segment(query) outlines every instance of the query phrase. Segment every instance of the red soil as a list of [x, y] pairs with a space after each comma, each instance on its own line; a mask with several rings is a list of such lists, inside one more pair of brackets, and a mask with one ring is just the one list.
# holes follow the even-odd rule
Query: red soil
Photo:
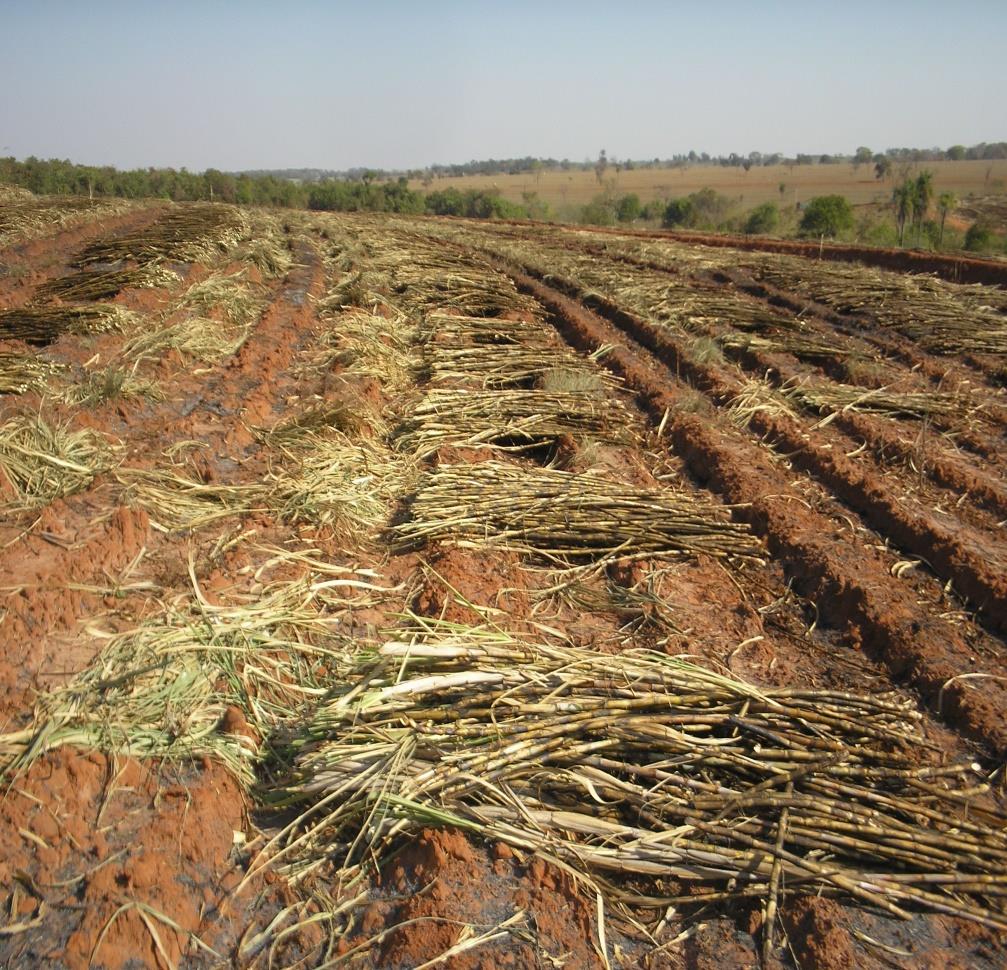
[[567, 874], [539, 860], [517, 853], [502, 843], [477, 845], [456, 829], [426, 829], [385, 868], [372, 902], [363, 909], [358, 932], [339, 941], [341, 954], [363, 946], [371, 965], [406, 970], [457, 944], [463, 927], [471, 925], [484, 933], [520, 911], [530, 933], [528, 943], [510, 941], [486, 945], [450, 960], [451, 970], [488, 970], [548, 966], [550, 960], [561, 960], [568, 966], [600, 969], [596, 913]]
[[[61, 749], [37, 761], [0, 802], [0, 886], [21, 886], [18, 914], [31, 928], [12, 937], [8, 964], [31, 967], [45, 962], [75, 970], [96, 966], [116, 970], [139, 964], [154, 967], [201, 955], [190, 934], [223, 953], [235, 943], [234, 926], [226, 917], [247, 904], [231, 897], [243, 874], [235, 848], [235, 834], [246, 831], [242, 796], [232, 776], [214, 765], [177, 771]], [[179, 925], [181, 934], [162, 917]]]

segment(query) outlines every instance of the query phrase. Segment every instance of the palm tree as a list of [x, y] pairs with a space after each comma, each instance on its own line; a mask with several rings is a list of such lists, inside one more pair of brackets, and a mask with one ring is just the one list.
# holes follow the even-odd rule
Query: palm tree
[[934, 193], [932, 172], [924, 169], [917, 177], [915, 183], [912, 203], [913, 217], [913, 223], [916, 230], [916, 242], [918, 247], [920, 243], [922, 224], [928, 210]]
[[942, 246], [946, 217], [957, 205], [957, 198], [953, 192], [948, 191], [940, 194], [938, 201], [938, 206], [940, 213], [940, 228], [938, 244], [939, 250]]
[[893, 190], [893, 200], [895, 208], [898, 236], [898, 243], [901, 247], [904, 242], [905, 223], [914, 207], [914, 202], [916, 190], [915, 182], [907, 178]]

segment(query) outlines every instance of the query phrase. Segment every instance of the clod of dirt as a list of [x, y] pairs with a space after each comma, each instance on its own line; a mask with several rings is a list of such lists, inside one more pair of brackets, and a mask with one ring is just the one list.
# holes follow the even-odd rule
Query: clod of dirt
[[805, 970], [854, 970], [859, 964], [851, 937], [846, 928], [846, 920], [839, 904], [829, 899], [807, 896], [799, 898], [785, 908], [784, 919], [792, 948], [800, 966]]
[[390, 927], [403, 924], [372, 950], [373, 965], [392, 970], [414, 967], [441, 954], [456, 943], [466, 924], [481, 932], [489, 930], [523, 910], [534, 944], [514, 934], [452, 959], [451, 970], [488, 970], [558, 965], [587, 970], [602, 966], [594, 947], [598, 938], [593, 916], [593, 904], [582, 898], [570, 877], [537, 858], [525, 863], [509, 849], [491, 848], [473, 842], [457, 829], [426, 829], [385, 869], [379, 898], [364, 910], [357, 937], [340, 943], [343, 952]]

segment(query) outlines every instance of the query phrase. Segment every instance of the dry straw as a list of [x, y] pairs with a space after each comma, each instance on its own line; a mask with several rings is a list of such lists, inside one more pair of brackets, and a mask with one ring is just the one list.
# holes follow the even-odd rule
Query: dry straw
[[91, 429], [71, 430], [68, 424], [50, 424], [40, 417], [19, 415], [0, 426], [0, 469], [15, 492], [16, 498], [6, 504], [5, 509], [15, 511], [40, 507], [58, 498], [78, 492], [88, 487], [96, 475], [113, 465], [113, 450], [104, 437]]
[[354, 442], [333, 431], [325, 436], [314, 434], [299, 439], [297, 451], [284, 451], [283, 462], [260, 481], [233, 485], [200, 482], [164, 469], [119, 468], [115, 477], [125, 488], [123, 501], [143, 507], [150, 515], [154, 525], [164, 531], [194, 530], [227, 518], [266, 513], [290, 523], [311, 523], [350, 536], [385, 522], [393, 497], [401, 491], [409, 473], [409, 463], [394, 459], [374, 442]]
[[242, 244], [236, 256], [258, 268], [265, 278], [280, 278], [286, 276], [293, 266], [294, 261], [288, 241], [280, 222], [276, 216], [261, 210], [250, 210], [247, 215], [249, 238]]
[[331, 432], [340, 432], [346, 435], [358, 436], [366, 424], [376, 420], [361, 401], [357, 408], [344, 401], [329, 402], [321, 400], [278, 422], [270, 428], [254, 429], [256, 438], [268, 446], [287, 450], [313, 447], [319, 437]]
[[[175, 301], [165, 314], [166, 318], [182, 313], [184, 317], [171, 325], [136, 333], [122, 346], [121, 355], [139, 360], [147, 357], [155, 357], [169, 350], [207, 362], [213, 362], [235, 353], [245, 342], [264, 305], [264, 300], [259, 288], [249, 282], [244, 271], [233, 273], [214, 273], [190, 287]], [[219, 319], [207, 317], [211, 313]]]
[[266, 511], [263, 487], [259, 484], [239, 485], [208, 484], [192, 480], [165, 470], [121, 468], [116, 472], [116, 478], [125, 488], [122, 500], [128, 504], [140, 506], [148, 512], [154, 526], [164, 531], [196, 529], [229, 517], [249, 514], [258, 511]]
[[229, 707], [238, 707], [259, 736], [267, 739], [277, 727], [294, 721], [324, 693], [323, 682], [347, 668], [354, 641], [336, 632], [334, 619], [346, 604], [342, 589], [346, 585], [357, 605], [384, 592], [367, 571], [326, 567], [327, 576], [269, 586], [228, 605], [213, 605], [202, 596], [189, 563], [195, 593], [163, 605], [159, 613], [132, 630], [114, 634], [90, 631], [106, 641], [96, 660], [66, 685], [41, 696], [30, 727], [0, 736], [0, 752], [8, 776], [23, 771], [47, 750], [69, 744], [144, 758], [191, 759], [209, 755], [217, 758], [249, 786], [260, 750], [254, 738], [228, 733], [222, 719]]
[[250, 330], [246, 327], [229, 325], [204, 317], [196, 316], [187, 318], [169, 326], [138, 333], [125, 342], [121, 352], [123, 356], [139, 358], [158, 356], [165, 352], [173, 350], [187, 357], [191, 357], [206, 362], [213, 362], [234, 354], [244, 344]]
[[142, 398], [155, 401], [164, 399], [164, 394], [155, 381], [137, 376], [134, 370], [128, 370], [111, 365], [100, 370], [90, 371], [79, 381], [63, 389], [58, 396], [60, 400], [72, 405], [85, 405], [89, 407], [97, 407], [111, 400], [134, 398]]
[[392, 504], [407, 488], [414, 473], [413, 463], [394, 456], [380, 443], [368, 440], [352, 440], [337, 431], [322, 435], [314, 434], [299, 441], [297, 451], [287, 452], [284, 466], [269, 475], [265, 483], [267, 505], [284, 521], [326, 527], [336, 534], [359, 538], [386, 524]]
[[746, 427], [757, 414], [764, 414], [773, 418], [786, 417], [797, 420], [797, 412], [792, 408], [790, 400], [776, 389], [772, 383], [764, 379], [750, 379], [743, 382], [741, 391], [727, 405], [727, 416], [737, 427]]
[[240, 327], [246, 327], [258, 317], [263, 305], [263, 298], [254, 286], [248, 282], [245, 270], [232, 273], [215, 273], [190, 287], [177, 302], [176, 308], [188, 310], [204, 315], [214, 312], [222, 316], [227, 323]]
[[49, 380], [60, 373], [65, 369], [65, 365], [36, 356], [0, 350], [0, 393], [24, 394], [30, 391], [41, 392], [47, 387]]
[[349, 376], [374, 379], [388, 392], [406, 388], [414, 382], [416, 370], [413, 348], [415, 329], [402, 314], [384, 315], [357, 309], [343, 311], [340, 306], [325, 302], [318, 309], [326, 327], [319, 337], [318, 347], [308, 366], [312, 371], [330, 370]]

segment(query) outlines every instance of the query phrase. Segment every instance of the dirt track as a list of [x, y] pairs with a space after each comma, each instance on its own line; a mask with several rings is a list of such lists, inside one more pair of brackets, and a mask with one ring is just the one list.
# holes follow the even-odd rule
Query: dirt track
[[[338, 681], [342, 653], [405, 636], [403, 623], [492, 627], [523, 636], [563, 635], [567, 644], [611, 657], [643, 646], [671, 656], [684, 654], [759, 687], [871, 695], [889, 691], [920, 719], [922, 762], [976, 761], [993, 788], [968, 797], [979, 816], [995, 818], [1007, 745], [1006, 405], [994, 355], [939, 354], [872, 315], [809, 302], [746, 266], [708, 265], [685, 248], [657, 252], [586, 233], [417, 220], [308, 216], [259, 222], [203, 262], [175, 263], [177, 286], [123, 290], [113, 303], [134, 312], [125, 330], [64, 335], [40, 352], [8, 340], [2, 349], [64, 365], [46, 387], [3, 398], [3, 421], [30, 415], [103, 435], [110, 456], [83, 488], [24, 509], [5, 480], [0, 579], [6, 595], [0, 673], [1, 750], [26, 757], [0, 809], [0, 884], [10, 912], [0, 954], [10, 965], [107, 966], [319, 965], [339, 955], [349, 966], [420, 967], [481, 932], [494, 937], [434, 964], [456, 968], [758, 965], [765, 932], [760, 898], [689, 902], [710, 889], [701, 881], [613, 877], [626, 897], [677, 897], [675, 908], [639, 905], [610, 922], [603, 957], [596, 899], [574, 873], [526, 848], [445, 825], [415, 823], [382, 865], [348, 887], [335, 849], [302, 859], [312, 828], [287, 828], [306, 803], [272, 804], [297, 790], [283, 746]], [[556, 596], [557, 574], [532, 554], [451, 536], [409, 543], [400, 538], [436, 472], [487, 474], [499, 464], [533, 475], [542, 465], [652, 494], [685, 496], [713, 520], [747, 525], [759, 555], [740, 559], [666, 553], [614, 559]], [[996, 967], [1006, 959], [1002, 932], [945, 913], [916, 911], [905, 923], [853, 902], [792, 888], [783, 894], [770, 965], [830, 968], [898, 965]], [[460, 437], [415, 417], [443, 392], [536, 387], [535, 359], [603, 394], [620, 426], [560, 434], [523, 452], [506, 439]], [[135, 671], [115, 645], [145, 656], [130, 631], [175, 630], [183, 620], [195, 645], [209, 628], [235, 652], [253, 635], [263, 637], [253, 672], [224, 663], [208, 678], [203, 707], [165, 712], [120, 737], [111, 726], [151, 667]], [[20, 249], [17, 291], [2, 291], [5, 308], [25, 304], [89, 242], [153, 225], [161, 211], [144, 210]], [[499, 322], [498, 353], [523, 340], [531, 376], [466, 377], [470, 349], [448, 335], [468, 317]], [[930, 416], [803, 404], [789, 390], [839, 385], [903, 394], [910, 402], [962, 388]], [[157, 393], [74, 398], [91, 373], [113, 365], [156, 384]], [[139, 339], [204, 319], [235, 342], [197, 353], [193, 342], [153, 347]], [[419, 459], [408, 445], [416, 428], [442, 437]], [[272, 268], [250, 246], [266, 236], [286, 261]], [[283, 621], [254, 619], [271, 597], [287, 597]], [[758, 381], [759, 405], [739, 418], [738, 401]], [[287, 720], [281, 703], [298, 691], [301, 708]], [[940, 296], [969, 307], [972, 289]], [[157, 662], [174, 671], [179, 641]], [[23, 738], [35, 738], [44, 753], [27, 758]], [[327, 650], [295, 661], [299, 644]]]

